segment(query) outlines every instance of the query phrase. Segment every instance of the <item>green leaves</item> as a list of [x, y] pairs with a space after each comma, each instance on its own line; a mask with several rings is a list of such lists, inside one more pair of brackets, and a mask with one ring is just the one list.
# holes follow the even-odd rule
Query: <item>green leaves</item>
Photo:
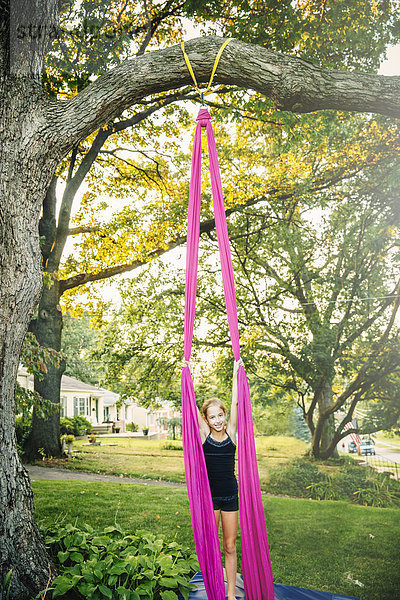
[[175, 592], [169, 590], [167, 591], [161, 592], [161, 596], [162, 600], [178, 600], [178, 597]]
[[54, 597], [62, 596], [71, 590], [88, 600], [177, 600], [179, 593], [186, 600], [192, 585], [188, 581], [197, 566], [195, 558], [175, 542], [167, 543], [148, 531], [125, 532], [119, 527], [108, 527], [103, 531], [95, 531], [87, 526], [81, 528], [68, 524], [62, 527], [49, 528], [45, 532], [46, 543], [53, 557], [60, 566], [61, 574], [55, 581]]

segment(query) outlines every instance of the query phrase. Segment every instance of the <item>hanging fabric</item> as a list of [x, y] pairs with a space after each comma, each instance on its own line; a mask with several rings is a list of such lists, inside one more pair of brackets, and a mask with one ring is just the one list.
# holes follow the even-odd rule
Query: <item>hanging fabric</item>
[[[195, 312], [200, 226], [201, 182], [201, 127], [206, 128], [215, 219], [228, 321], [234, 357], [237, 362], [240, 357], [240, 350], [236, 299], [232, 264], [216, 147], [210, 114], [204, 107], [199, 112], [194, 140], [188, 214], [184, 335], [184, 356], [186, 364], [182, 369], [181, 390], [183, 425], [183, 445], [185, 469], [196, 550], [207, 594], [208, 600], [225, 600], [224, 582], [220, 549], [211, 495], [199, 429], [194, 389], [189, 363], [191, 353]], [[239, 479], [239, 504], [242, 556], [242, 569], [246, 600], [274, 600], [274, 587], [256, 457], [249, 387], [244, 367], [240, 366], [238, 372], [238, 457]]]

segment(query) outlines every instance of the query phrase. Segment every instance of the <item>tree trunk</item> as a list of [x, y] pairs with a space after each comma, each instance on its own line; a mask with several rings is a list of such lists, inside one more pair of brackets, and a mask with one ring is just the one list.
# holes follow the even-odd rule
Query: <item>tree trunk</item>
[[[60, 352], [63, 321], [62, 314], [59, 304], [60, 294], [60, 285], [57, 277], [52, 277], [59, 269], [59, 260], [60, 252], [55, 252], [57, 241], [57, 226], [56, 219], [57, 201], [56, 190], [58, 177], [54, 176], [44, 198], [42, 214], [39, 224], [39, 233], [41, 237], [42, 269], [49, 275], [50, 286], [44, 285], [39, 305], [37, 317], [31, 322], [30, 328], [40, 345]], [[65, 361], [62, 360], [58, 367], [50, 364], [46, 365], [48, 369], [41, 380], [35, 375], [34, 385], [35, 391], [39, 393], [42, 398], [49, 400], [58, 407], [57, 411], [42, 419], [34, 408], [30, 433], [24, 445], [24, 459], [28, 461], [35, 461], [43, 453], [50, 457], [59, 457], [63, 456], [60, 440], [60, 390], [62, 376], [65, 370]]]
[[15, 600], [29, 599], [45, 588], [50, 575], [54, 576], [56, 571], [49, 558], [33, 517], [34, 510], [33, 495], [28, 475], [21, 463], [16, 449], [14, 402], [15, 385], [22, 343], [42, 286], [42, 280], [38, 230], [38, 224], [41, 201], [49, 183], [57, 161], [43, 161], [43, 143], [50, 149], [52, 141], [43, 134], [45, 124], [33, 107], [43, 95], [36, 81], [23, 78], [1, 80], [0, 94], [0, 333], [0, 579], [12, 568], [10, 599]]
[[[320, 458], [325, 459], [331, 457], [338, 457], [338, 452], [336, 446], [334, 447], [332, 451], [328, 451], [329, 446], [333, 439], [335, 434], [335, 426], [334, 415], [330, 415], [327, 419], [323, 419], [319, 416], [315, 429], [312, 436], [311, 449], [311, 454], [316, 458]], [[333, 405], [333, 395], [332, 384], [328, 381], [324, 381], [318, 395], [318, 408], [320, 414], [325, 409]]]
[[[24, 458], [28, 461], [32, 461], [40, 457], [40, 449], [49, 457], [62, 457], [62, 452], [60, 438], [60, 395], [61, 379], [65, 369], [65, 361], [61, 360], [59, 367], [47, 364], [47, 372], [41, 380], [35, 377], [34, 387], [41, 397], [46, 399], [58, 406], [58, 411], [42, 419], [34, 408], [31, 430], [24, 447]], [[33, 322], [31, 329], [40, 345], [59, 351], [61, 350], [62, 320], [62, 315], [59, 303], [59, 283], [55, 280], [51, 288], [44, 287], [39, 305], [37, 318]]]

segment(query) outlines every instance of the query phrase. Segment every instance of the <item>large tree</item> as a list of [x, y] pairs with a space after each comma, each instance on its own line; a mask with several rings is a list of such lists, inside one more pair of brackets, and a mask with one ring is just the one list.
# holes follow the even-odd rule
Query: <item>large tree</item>
[[[28, 476], [17, 455], [14, 427], [14, 391], [20, 351], [26, 331], [41, 292], [42, 274], [38, 224], [44, 199], [58, 165], [71, 149], [97, 129], [149, 95], [190, 85], [191, 81], [181, 50], [177, 45], [128, 60], [106, 72], [71, 99], [59, 101], [46, 94], [42, 81], [43, 61], [54, 36], [58, 21], [58, 1], [39, 2], [22, 2], [3, 3], [0, 37], [0, 136], [1, 140], [0, 181], [0, 436], [2, 443], [0, 467], [0, 576], [13, 567], [13, 581], [10, 598], [21, 600], [37, 593], [55, 573], [33, 519], [33, 498]], [[215, 76], [215, 82], [253, 89], [271, 98], [280, 109], [305, 112], [329, 108], [354, 111], [375, 112], [396, 117], [400, 116], [400, 78], [382, 77], [370, 74], [328, 70], [298, 58], [284, 55], [250, 44], [233, 40], [226, 49]], [[209, 79], [215, 56], [222, 42], [219, 37], [204, 37], [187, 42], [187, 51], [200, 84]]]

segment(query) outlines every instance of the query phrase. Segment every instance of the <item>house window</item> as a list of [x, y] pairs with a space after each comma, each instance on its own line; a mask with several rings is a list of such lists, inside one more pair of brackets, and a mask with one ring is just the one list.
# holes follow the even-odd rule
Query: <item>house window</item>
[[60, 416], [61, 418], [65, 418], [67, 415], [67, 397], [65, 396], [61, 396], [60, 399]]
[[90, 399], [87, 397], [74, 397], [74, 416], [90, 416]]
[[110, 411], [109, 407], [104, 407], [104, 422], [109, 422], [110, 420]]

